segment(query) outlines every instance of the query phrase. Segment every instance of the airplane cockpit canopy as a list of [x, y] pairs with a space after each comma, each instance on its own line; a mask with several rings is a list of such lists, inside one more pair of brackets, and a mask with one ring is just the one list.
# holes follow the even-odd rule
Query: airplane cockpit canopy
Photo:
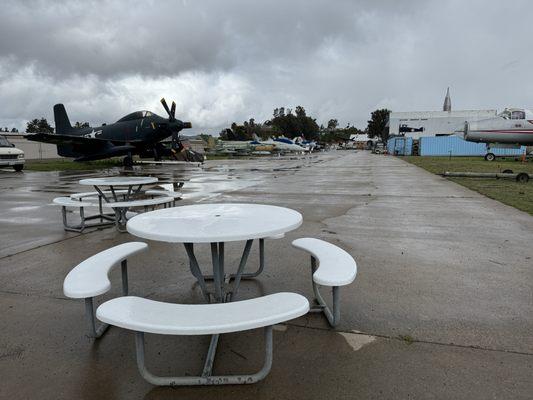
[[149, 111], [138, 111], [129, 114], [118, 120], [117, 122], [123, 122], [128, 121], [150, 117], [154, 114]]
[[524, 110], [520, 109], [508, 109], [506, 108], [503, 112], [498, 115], [502, 117], [505, 119], [510, 119], [515, 120], [524, 119], [526, 118], [526, 114]]

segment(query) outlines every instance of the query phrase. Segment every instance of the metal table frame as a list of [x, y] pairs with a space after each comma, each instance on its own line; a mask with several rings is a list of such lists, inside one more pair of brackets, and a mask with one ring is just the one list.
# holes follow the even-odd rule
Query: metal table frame
[[[252, 273], [244, 273], [245, 268], [254, 239], [247, 240], [236, 272], [235, 274], [225, 274], [225, 258], [224, 242], [218, 242], [210, 243], [213, 275], [203, 274], [196, 257], [194, 253], [194, 243], [183, 243], [189, 259], [189, 267], [191, 272], [196, 279], [198, 283], [205, 300], [208, 302], [227, 302], [234, 301], [236, 296], [242, 279], [251, 279], [257, 277], [264, 269], [265, 264], [264, 249], [264, 240], [262, 237], [259, 241], [259, 251], [260, 253], [258, 270]], [[219, 335], [212, 335], [201, 378], [204, 383], [207, 378], [212, 377], [212, 371], [218, 343]], [[214, 293], [208, 290], [206, 280], [212, 280], [214, 285]], [[229, 292], [225, 290], [232, 280], [234, 284]]]
[[[117, 194], [116, 194], [114, 186], [128, 186], [128, 192], [123, 195], [125, 201], [129, 201], [131, 196], [132, 198], [139, 193], [141, 189], [144, 184], [119, 185], [107, 185], [103, 184], [99, 186], [109, 186], [111, 192], [114, 200], [116, 202], [118, 201]], [[97, 185], [92, 185], [98, 193], [101, 198], [103, 198], [106, 202], [110, 203], [111, 202], [107, 196], [104, 193]], [[138, 185], [137, 189], [133, 190], [133, 187]]]
[[[144, 184], [118, 185], [107, 185], [104, 183], [99, 186], [108, 186], [111, 192], [113, 201], [111, 201], [97, 185], [92, 185], [98, 194], [99, 200], [99, 206], [101, 222], [103, 218], [113, 222], [116, 226], [117, 230], [122, 233], [126, 232], [125, 226], [127, 221], [126, 214], [128, 210], [127, 208], [114, 210], [114, 217], [104, 213], [102, 207], [102, 198], [108, 203], [117, 202], [119, 201], [115, 190], [115, 186], [123, 187], [124, 186], [128, 186], [127, 193], [122, 195], [124, 201], [130, 201], [130, 199], [140, 193]], [[138, 186], [136, 189], [132, 189], [136, 186]]]

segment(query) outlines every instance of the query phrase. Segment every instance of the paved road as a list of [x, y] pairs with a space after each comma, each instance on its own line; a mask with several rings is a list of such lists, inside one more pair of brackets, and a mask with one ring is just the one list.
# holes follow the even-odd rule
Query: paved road
[[[113, 328], [97, 345], [84, 335], [83, 304], [64, 299], [61, 288], [63, 276], [80, 260], [111, 245], [133, 239], [110, 229], [82, 235], [65, 235], [57, 228], [44, 227], [59, 224], [57, 209], [42, 217], [43, 221], [34, 225], [9, 223], [15, 237], [26, 238], [25, 246], [19, 248], [11, 241], [0, 259], [0, 303], [3, 325], [0, 340], [0, 398], [136, 398], [157, 399], [184, 398], [301, 399], [346, 398], [531, 399], [533, 391], [533, 272], [532, 267], [533, 217], [391, 157], [338, 152], [308, 159], [219, 162], [191, 171], [161, 169], [160, 176], [190, 180], [190, 201], [240, 201], [284, 205], [298, 210], [304, 214], [304, 225], [284, 239], [267, 242], [268, 268], [259, 280], [243, 282], [241, 298], [290, 289], [311, 296], [308, 257], [290, 246], [291, 239], [307, 235], [333, 241], [351, 253], [358, 260], [359, 274], [356, 283], [342, 291], [342, 322], [336, 331], [330, 330], [319, 315], [309, 315], [276, 328], [273, 370], [264, 382], [252, 386], [181, 389], [153, 388], [136, 373], [132, 334]], [[131, 293], [172, 302], [202, 301], [189, 273], [183, 248], [150, 242], [150, 252], [131, 262]], [[170, 338], [148, 335], [148, 364], [159, 373], [197, 372], [209, 338]], [[223, 336], [215, 367], [219, 373], [252, 371], [261, 365], [261, 334], [255, 331]], [[13, 187], [13, 194], [0, 193], [0, 206], [12, 220], [25, 192], [32, 192], [33, 205], [38, 207], [61, 191], [78, 190], [73, 183], [80, 178], [57, 177], [56, 181], [41, 182], [51, 175], [26, 174], [31, 187], [53, 186], [50, 191], [33, 191], [0, 175], [0, 188]], [[228, 265], [237, 261], [241, 246], [228, 245]], [[0, 227], [0, 238], [10, 237], [4, 223]], [[200, 257], [201, 264], [210, 262], [206, 251]], [[119, 284], [108, 297], [119, 293]], [[252, 262], [258, 258], [254, 247]]]

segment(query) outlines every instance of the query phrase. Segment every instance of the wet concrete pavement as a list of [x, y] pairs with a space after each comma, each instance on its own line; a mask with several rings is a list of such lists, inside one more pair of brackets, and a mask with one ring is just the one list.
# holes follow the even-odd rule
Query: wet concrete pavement
[[[58, 209], [47, 205], [55, 196], [87, 189], [76, 185], [79, 178], [121, 173], [117, 170], [82, 173], [0, 173], [0, 304], [2, 323], [0, 346], [0, 398], [85, 399], [252, 398], [256, 399], [361, 398], [532, 398], [533, 388], [533, 274], [532, 269], [533, 217], [396, 159], [364, 153], [337, 152], [301, 159], [270, 159], [208, 162], [205, 166], [144, 167], [135, 173], [156, 175], [165, 183], [184, 180], [185, 204], [197, 202], [256, 202], [290, 207], [302, 212], [305, 224], [282, 240], [267, 241], [267, 271], [257, 280], [243, 282], [240, 298], [287, 290], [311, 296], [308, 256], [290, 246], [291, 239], [304, 236], [319, 237], [339, 245], [355, 256], [360, 270], [355, 283], [341, 291], [342, 321], [336, 331], [329, 328], [320, 315], [312, 314], [276, 327], [274, 334], [274, 364], [270, 376], [256, 385], [204, 388], [154, 388], [141, 378], [135, 366], [133, 334], [113, 327], [98, 343], [86, 337], [82, 303], [64, 298], [61, 280], [74, 265], [96, 252], [134, 238], [110, 228], [80, 235], [62, 232]], [[149, 241], [150, 251], [130, 262], [131, 293], [160, 300], [188, 303], [201, 302], [201, 296], [188, 270], [185, 251], [180, 247]], [[200, 367], [209, 338], [147, 336], [148, 366], [160, 374], [196, 373]], [[261, 332], [254, 331], [222, 336], [215, 367], [217, 373], [254, 371], [262, 364]], [[235, 265], [242, 249], [242, 243], [227, 245], [227, 265]], [[209, 254], [199, 251], [200, 264], [209, 265]], [[249, 269], [257, 264], [257, 248], [254, 244]], [[119, 284], [103, 299], [119, 295]], [[119, 282], [118, 271], [112, 271], [112, 281]]]

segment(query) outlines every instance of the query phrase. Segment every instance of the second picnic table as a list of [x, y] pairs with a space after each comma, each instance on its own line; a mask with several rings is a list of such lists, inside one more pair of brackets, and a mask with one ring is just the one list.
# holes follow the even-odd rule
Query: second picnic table
[[79, 185], [93, 186], [98, 194], [107, 202], [111, 201], [105, 194], [106, 190], [102, 190], [101, 187], [109, 187], [113, 201], [118, 201], [116, 190], [116, 188], [127, 188], [127, 192], [124, 194], [125, 200], [129, 200], [131, 196], [134, 196], [139, 193], [143, 185], [150, 184], [158, 182], [158, 178], [154, 177], [126, 176], [117, 176], [113, 177], [107, 177], [83, 179], [79, 181]]

